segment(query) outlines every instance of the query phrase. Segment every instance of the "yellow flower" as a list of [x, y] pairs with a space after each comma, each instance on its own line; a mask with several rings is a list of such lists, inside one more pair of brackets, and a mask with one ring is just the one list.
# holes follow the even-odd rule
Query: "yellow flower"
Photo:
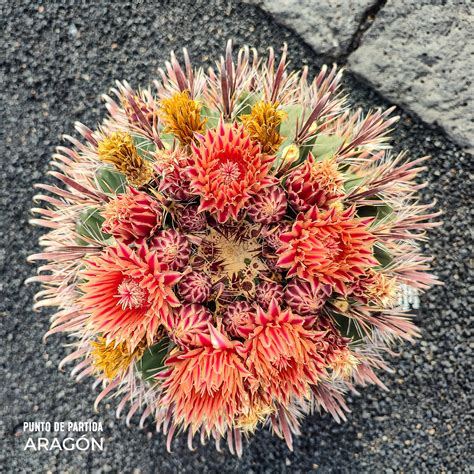
[[170, 98], [161, 100], [160, 105], [160, 115], [166, 126], [164, 132], [173, 134], [178, 138], [182, 145], [188, 145], [194, 140], [194, 132], [203, 133], [205, 129], [206, 118], [201, 118], [200, 110], [201, 106], [198, 102], [190, 98], [188, 91], [176, 93]]
[[130, 134], [126, 132], [114, 132], [102, 139], [98, 145], [98, 156], [101, 161], [112, 164], [119, 172], [123, 173], [131, 184], [138, 187], [146, 184], [151, 180], [153, 173], [150, 163], [140, 157]]
[[270, 154], [274, 154], [278, 149], [284, 139], [279, 132], [279, 127], [282, 121], [287, 118], [287, 114], [281, 110], [277, 110], [278, 103], [259, 101], [253, 107], [250, 114], [241, 116], [242, 122], [253, 140], [257, 141], [261, 146], [262, 152]]
[[330, 205], [330, 208], [334, 208], [339, 213], [344, 211], [344, 206], [341, 200], [335, 200], [337, 201], [333, 201]]
[[124, 372], [134, 360], [139, 358], [142, 356], [145, 349], [145, 345], [141, 343], [131, 352], [125, 342], [115, 345], [113, 341], [107, 344], [105, 337], [98, 337], [97, 341], [91, 342], [92, 349], [91, 354], [93, 360], [93, 364], [99, 372], [103, 372], [106, 378], [113, 379], [118, 375]]

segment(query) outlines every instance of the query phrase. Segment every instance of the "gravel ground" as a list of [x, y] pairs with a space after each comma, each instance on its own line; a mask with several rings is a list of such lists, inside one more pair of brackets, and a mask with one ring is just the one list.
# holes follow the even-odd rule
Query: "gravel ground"
[[[470, 158], [438, 131], [401, 112], [401, 120], [393, 135], [396, 149], [407, 148], [414, 157], [430, 154], [432, 158], [426, 177], [431, 185], [422, 193], [425, 201], [436, 199], [445, 212], [443, 228], [433, 231], [427, 250], [434, 255], [434, 268], [445, 284], [424, 295], [417, 319], [424, 335], [419, 344], [403, 346], [393, 362], [394, 373], [383, 376], [391, 391], [386, 393], [374, 388], [363, 389], [361, 396], [349, 399], [352, 412], [347, 423], [338, 426], [328, 415], [308, 417], [302, 427], [303, 435], [296, 440], [294, 453], [289, 452], [284, 443], [263, 431], [249, 441], [241, 461], [208, 445], [189, 453], [182, 438], [174, 442], [172, 454], [167, 453], [161, 435], [152, 436], [151, 428], [141, 431], [113, 418], [111, 406], [104, 405], [98, 414], [93, 412], [94, 393], [89, 382], [75, 383], [55, 368], [67, 350], [59, 346], [67, 339], [54, 336], [44, 345], [41, 338], [48, 326], [48, 315], [31, 312], [34, 287], [24, 288], [23, 281], [35, 271], [25, 261], [27, 255], [37, 250], [36, 242], [42, 230], [29, 227], [27, 219], [33, 193], [32, 184], [44, 180], [49, 158], [62, 133], [70, 133], [76, 119], [92, 127], [104, 116], [99, 95], [109, 89], [116, 78], [126, 78], [133, 85], [149, 83], [172, 50], [187, 45], [195, 62], [208, 62], [222, 52], [226, 38], [233, 37], [237, 46], [249, 43], [263, 52], [268, 45], [278, 46], [287, 41], [293, 65], [309, 64], [313, 73], [323, 60], [291, 33], [279, 26], [257, 8], [235, 2], [164, 2], [147, 9], [142, 2], [99, 3], [87, 7], [85, 1], [69, 7], [63, 2], [12, 2], [0, 1], [4, 52], [1, 71], [2, 119], [5, 144], [1, 169], [1, 269], [2, 273], [0, 310], [3, 317], [0, 335], [2, 342], [1, 365], [5, 372], [1, 390], [1, 425], [5, 445], [0, 454], [4, 472], [228, 472], [467, 472], [473, 469], [469, 436], [469, 358], [471, 351], [467, 341], [473, 283], [469, 276], [469, 224], [472, 218], [468, 163]], [[23, 451], [28, 435], [22, 431], [24, 421], [67, 421], [102, 421], [106, 448], [102, 453], [87, 451], [37, 452]], [[354, 77], [346, 76], [346, 85], [355, 103], [367, 108], [390, 105]]]

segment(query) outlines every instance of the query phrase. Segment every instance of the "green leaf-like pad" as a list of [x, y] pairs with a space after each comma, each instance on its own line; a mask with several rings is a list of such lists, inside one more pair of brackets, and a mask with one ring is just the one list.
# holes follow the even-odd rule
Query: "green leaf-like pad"
[[313, 147], [313, 153], [317, 159], [321, 160], [330, 158], [335, 155], [338, 150], [343, 143], [344, 142], [344, 138], [337, 135], [318, 135], [316, 139], [315, 143]]
[[285, 139], [289, 139], [289, 143], [293, 143], [295, 132], [297, 118], [301, 124], [303, 117], [303, 108], [299, 105], [294, 104], [282, 108], [281, 110], [287, 113], [288, 117], [280, 124], [279, 132]]
[[213, 129], [217, 127], [219, 120], [220, 116], [220, 112], [217, 110], [210, 109], [208, 106], [204, 105], [201, 108], [201, 117], [206, 118], [206, 129]]
[[[346, 193], [348, 193], [357, 186], [358, 186], [362, 183], [363, 183], [366, 178], [364, 177], [356, 177], [353, 175], [349, 175], [349, 176], [344, 183], [344, 189]], [[346, 176], [348, 176], [348, 173], [346, 173]]]
[[348, 338], [352, 339], [352, 343], [356, 343], [368, 334], [367, 332], [363, 331], [361, 327], [355, 323], [353, 319], [346, 316], [340, 313], [335, 312], [331, 312], [331, 316], [342, 336]]
[[360, 217], [375, 217], [375, 221], [377, 222], [389, 216], [393, 213], [393, 208], [387, 204], [383, 203], [383, 201], [380, 201], [380, 205], [366, 206], [361, 206], [357, 208], [357, 215]]
[[164, 336], [160, 341], [147, 349], [145, 351], [141, 359], [136, 364], [137, 369], [145, 381], [153, 381], [153, 376], [163, 369], [166, 357], [170, 350], [172, 343], [168, 337]]
[[133, 135], [133, 141], [136, 148], [141, 158], [146, 159], [150, 159], [150, 153], [156, 151], [156, 144], [152, 141], [142, 136], [137, 135]]
[[[81, 213], [76, 228], [77, 233], [81, 236], [96, 240], [102, 242], [107, 241], [110, 237], [110, 235], [103, 233], [101, 229], [104, 219], [97, 208], [89, 208]], [[88, 242], [78, 238], [78, 244], [83, 245], [89, 245]]]
[[374, 256], [378, 261], [383, 268], [387, 267], [391, 262], [392, 262], [393, 258], [390, 253], [386, 250], [376, 245], [375, 247], [374, 245]]
[[98, 185], [103, 192], [110, 194], [120, 194], [126, 192], [126, 178], [119, 172], [112, 169], [108, 167], [99, 168], [96, 172], [96, 177]]
[[244, 115], [250, 114], [252, 109], [254, 105], [262, 99], [261, 94], [245, 92], [240, 95], [237, 101], [236, 107], [239, 111], [237, 117]]

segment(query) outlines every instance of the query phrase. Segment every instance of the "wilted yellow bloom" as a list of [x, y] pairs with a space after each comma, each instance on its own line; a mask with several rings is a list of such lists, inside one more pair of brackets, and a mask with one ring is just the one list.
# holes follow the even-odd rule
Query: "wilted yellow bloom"
[[342, 201], [340, 200], [335, 200], [337, 201], [333, 201], [330, 205], [330, 208], [334, 208], [337, 212], [343, 212], [344, 210], [344, 206]]
[[165, 132], [174, 134], [183, 145], [189, 145], [193, 140], [195, 132], [204, 133], [206, 120], [202, 118], [200, 113], [201, 105], [196, 101], [190, 98], [188, 90], [174, 94], [171, 98], [166, 99], [162, 99], [160, 103], [160, 115], [166, 125]]
[[372, 270], [368, 280], [369, 282], [366, 287], [367, 294], [369, 301], [376, 302], [380, 307], [387, 308], [392, 306], [398, 301], [398, 291], [397, 282], [395, 277], [390, 277], [383, 273]]
[[339, 170], [336, 160], [332, 158], [319, 160], [312, 160], [310, 168], [310, 179], [313, 181], [317, 181], [322, 189], [324, 189], [327, 194], [334, 196], [338, 196], [344, 194], [344, 183], [343, 176]]
[[287, 114], [281, 110], [277, 110], [278, 103], [259, 101], [253, 107], [250, 114], [241, 116], [242, 122], [253, 140], [257, 141], [261, 146], [262, 152], [270, 154], [274, 154], [278, 149], [284, 139], [279, 132], [279, 127], [282, 121], [287, 118]]
[[112, 164], [117, 170], [125, 175], [130, 184], [140, 187], [146, 184], [151, 180], [153, 173], [150, 163], [140, 157], [130, 134], [126, 132], [113, 132], [98, 143], [98, 155], [101, 161]]
[[297, 161], [299, 157], [299, 153], [300, 151], [299, 147], [295, 144], [290, 144], [283, 149], [282, 155], [282, 159], [285, 164], [291, 164]]
[[273, 407], [261, 401], [255, 401], [248, 409], [246, 413], [242, 414], [237, 418], [236, 423], [236, 427], [240, 429], [245, 432], [254, 432], [257, 427], [259, 423], [263, 423], [269, 415], [270, 415], [275, 411]]
[[332, 303], [341, 313], [345, 313], [347, 312], [349, 308], [349, 304], [347, 300], [341, 297], [334, 300]]
[[336, 378], [341, 378], [346, 379], [350, 377], [354, 368], [358, 365], [359, 361], [348, 347], [345, 347], [338, 353], [334, 359], [331, 364], [331, 368], [333, 371], [333, 376]]
[[118, 375], [126, 370], [134, 360], [140, 358], [143, 354], [145, 348], [145, 344], [139, 344], [134, 351], [130, 352], [126, 343], [122, 343], [115, 346], [113, 342], [107, 343], [105, 337], [98, 337], [97, 341], [91, 342], [92, 349], [91, 354], [93, 360], [93, 364], [99, 371], [104, 373], [105, 377], [109, 379], [113, 379]]

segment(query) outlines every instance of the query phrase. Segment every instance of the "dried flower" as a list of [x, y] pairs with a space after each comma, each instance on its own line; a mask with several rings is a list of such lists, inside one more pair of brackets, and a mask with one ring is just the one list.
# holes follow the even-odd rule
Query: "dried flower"
[[113, 341], [109, 342], [103, 337], [98, 337], [96, 341], [91, 341], [91, 356], [93, 360], [93, 365], [97, 368], [98, 372], [103, 374], [107, 379], [111, 380], [125, 372], [135, 360], [140, 359], [145, 349], [145, 344], [139, 344], [132, 352], [125, 342], [116, 345]]
[[316, 328], [323, 333], [323, 337], [318, 342], [320, 354], [323, 354], [328, 368], [331, 369], [333, 378], [337, 378], [348, 379], [359, 362], [356, 356], [348, 346], [350, 339], [342, 337], [332, 323], [326, 319], [320, 319], [316, 325]]
[[191, 98], [187, 90], [182, 92], [178, 92], [169, 98], [160, 100], [160, 115], [166, 125], [165, 133], [171, 133], [177, 137], [182, 145], [188, 145], [193, 141], [195, 133], [204, 133], [206, 120], [201, 117], [201, 105], [196, 101]]
[[97, 150], [99, 159], [104, 162], [112, 164], [117, 170], [125, 175], [129, 183], [139, 187], [145, 185], [152, 179], [153, 175], [151, 164], [147, 161], [140, 157], [131, 136], [128, 132], [114, 132], [99, 141]]
[[340, 378], [347, 379], [351, 376], [354, 369], [358, 364], [359, 362], [357, 358], [351, 350], [347, 346], [335, 354], [331, 363], [329, 366], [333, 371], [334, 378]]
[[375, 304], [382, 308], [386, 308], [394, 306], [397, 302], [398, 298], [398, 294], [397, 281], [395, 277], [391, 277], [384, 273], [369, 269], [364, 276], [357, 280], [351, 289], [351, 295], [366, 304], [369, 303]]
[[236, 427], [241, 429], [245, 433], [253, 433], [259, 424], [263, 424], [276, 410], [274, 406], [265, 401], [257, 394], [252, 397], [252, 399], [248, 405], [244, 407], [241, 414], [239, 414], [235, 423]]
[[142, 92], [129, 98], [122, 97], [122, 103], [125, 111], [131, 124], [136, 126], [140, 126], [142, 121], [145, 121], [147, 125], [152, 126], [156, 124], [158, 116], [158, 110], [155, 102], [149, 91], [146, 91], [146, 93]]
[[252, 140], [259, 143], [263, 153], [274, 154], [278, 149], [284, 138], [279, 133], [280, 124], [289, 116], [284, 112], [278, 109], [278, 103], [272, 103], [263, 101], [259, 101], [253, 106], [250, 114], [240, 116], [243, 123]]

